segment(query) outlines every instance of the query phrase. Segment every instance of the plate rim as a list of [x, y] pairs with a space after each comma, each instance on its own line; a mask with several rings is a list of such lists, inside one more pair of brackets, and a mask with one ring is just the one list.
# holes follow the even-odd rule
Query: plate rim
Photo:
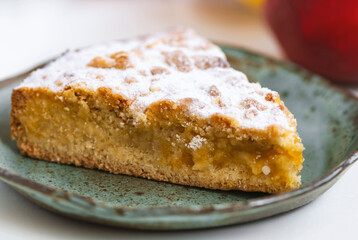
[[[282, 193], [268, 195], [249, 200], [231, 203], [223, 203], [194, 206], [130, 206], [112, 207], [104, 203], [93, 200], [91, 197], [86, 197], [79, 194], [69, 192], [65, 190], [55, 188], [39, 183], [0, 167], [0, 179], [5, 180], [10, 182], [46, 195], [50, 194], [71, 201], [72, 198], [76, 199], [80, 199], [91, 205], [99, 206], [105, 209], [113, 210], [119, 215], [123, 215], [123, 212], [138, 211], [144, 211], [148, 212], [164, 209], [171, 211], [164, 212], [161, 216], [171, 215], [171, 212], [180, 213], [187, 215], [198, 214], [222, 213], [234, 211], [244, 211], [249, 209], [260, 208], [272, 204], [290, 200], [309, 193], [322, 187], [341, 176], [343, 172], [349, 168], [354, 163], [358, 160], [358, 145], [354, 150], [352, 154], [347, 157], [337, 166], [319, 178], [304, 185], [297, 189]], [[224, 43], [218, 46], [232, 50], [242, 52], [246, 54], [265, 59], [290, 71], [311, 76], [318, 76], [318, 82], [339, 93], [345, 97], [358, 103], [358, 97], [349, 91], [340, 87], [334, 85], [320, 75], [313, 73], [291, 62], [284, 60], [280, 60], [270, 56], [240, 47]], [[53, 58], [17, 75], [0, 81], [0, 89], [1, 89], [25, 77], [33, 71], [44, 66], [57, 58]]]

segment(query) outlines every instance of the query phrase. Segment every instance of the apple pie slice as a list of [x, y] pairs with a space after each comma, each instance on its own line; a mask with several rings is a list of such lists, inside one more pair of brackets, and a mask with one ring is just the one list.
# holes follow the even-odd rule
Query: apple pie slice
[[296, 131], [296, 121], [284, 105], [277, 93], [254, 83], [249, 83], [244, 74], [231, 68], [222, 51], [216, 46], [185, 28], [176, 28], [161, 33], [129, 40], [105, 43], [80, 50], [69, 51], [46, 66], [31, 73], [20, 86], [14, 89], [12, 94], [11, 133], [22, 153], [28, 156], [48, 161], [108, 171], [115, 174], [125, 174], [179, 184], [215, 189], [229, 190], [260, 191], [271, 193], [286, 191], [299, 187], [303, 159], [302, 152], [304, 148]]

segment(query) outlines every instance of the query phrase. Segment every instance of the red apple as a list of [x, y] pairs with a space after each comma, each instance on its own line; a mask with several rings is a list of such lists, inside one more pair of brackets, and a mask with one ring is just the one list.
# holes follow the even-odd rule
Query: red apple
[[358, 83], [358, 0], [267, 0], [265, 8], [265, 13], [267, 20], [283, 49], [289, 59], [310, 70], [326, 77], [334, 81], [342, 83]]

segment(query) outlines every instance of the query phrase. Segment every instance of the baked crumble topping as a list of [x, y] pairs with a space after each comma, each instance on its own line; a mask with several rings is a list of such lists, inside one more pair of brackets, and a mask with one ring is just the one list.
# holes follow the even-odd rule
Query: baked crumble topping
[[151, 105], [158, 102], [167, 101], [186, 105], [187, 114], [196, 116], [198, 118], [206, 118], [220, 113], [232, 119], [232, 124], [242, 128], [249, 128], [264, 129], [273, 125], [280, 126], [291, 131], [295, 131], [295, 122], [287, 116], [287, 112], [277, 93], [265, 88], [261, 88], [259, 84], [249, 83], [246, 77], [243, 73], [230, 68], [225, 56], [219, 48], [199, 36], [192, 30], [180, 27], [147, 37], [143, 37], [130, 40], [110, 42], [79, 50], [69, 51], [62, 56], [45, 67], [34, 72], [19, 86], [32, 88], [45, 87], [54, 92], [60, 92], [72, 87], [77, 86], [95, 91], [100, 88], [105, 88], [127, 100], [130, 108], [138, 119], [135, 121], [146, 121], [143, 115]]

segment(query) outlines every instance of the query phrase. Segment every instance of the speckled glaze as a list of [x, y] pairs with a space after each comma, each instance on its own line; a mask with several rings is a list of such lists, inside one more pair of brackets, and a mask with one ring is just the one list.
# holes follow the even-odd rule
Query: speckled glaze
[[11, 89], [27, 76], [27, 73], [0, 83], [0, 178], [24, 195], [42, 206], [56, 212], [72, 217], [94, 222], [137, 229], [166, 230], [205, 228], [240, 223], [255, 220], [294, 209], [311, 201], [331, 187], [358, 157], [358, 101], [345, 91], [331, 86], [319, 77], [289, 63], [281, 62], [236, 48], [223, 47], [232, 66], [246, 73], [249, 79], [260, 82], [264, 86], [279, 92], [286, 105], [294, 114], [298, 122], [298, 131], [306, 148], [304, 152], [305, 161], [302, 173], [302, 187], [297, 190], [281, 194], [271, 195], [260, 193], [248, 193], [237, 191], [216, 191], [182, 186], [121, 175], [114, 175], [99, 171], [45, 162], [21, 156], [14, 141], [9, 138], [10, 125], [9, 120]]

